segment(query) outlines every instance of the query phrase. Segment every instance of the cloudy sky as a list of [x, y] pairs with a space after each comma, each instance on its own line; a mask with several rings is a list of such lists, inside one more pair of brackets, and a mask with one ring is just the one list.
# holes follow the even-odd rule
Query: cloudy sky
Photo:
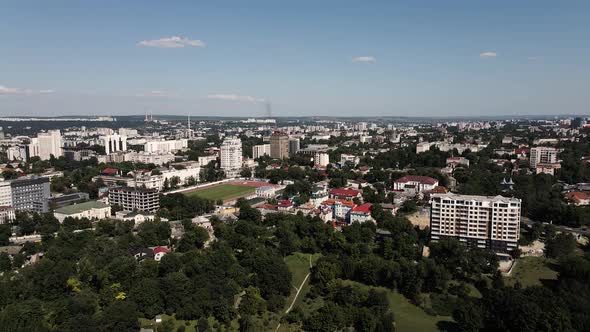
[[97, 1], [23, 0], [0, 4], [0, 115], [82, 115], [169, 114], [264, 116], [266, 102], [271, 102], [274, 115], [422, 116], [467, 115], [493, 115], [589, 113], [590, 92], [590, 1], [545, 1], [541, 0], [497, 1], [409, 1], [306, 1], [139, 1]]

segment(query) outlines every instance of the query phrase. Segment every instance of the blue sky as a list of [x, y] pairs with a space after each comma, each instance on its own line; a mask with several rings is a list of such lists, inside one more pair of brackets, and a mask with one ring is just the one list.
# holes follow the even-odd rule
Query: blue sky
[[590, 1], [434, 1], [255, 1], [29, 1], [0, 2], [0, 115], [138, 114], [142, 113], [244, 116], [263, 116], [266, 101], [271, 102], [274, 115], [421, 116], [470, 115], [588, 114], [590, 75]]

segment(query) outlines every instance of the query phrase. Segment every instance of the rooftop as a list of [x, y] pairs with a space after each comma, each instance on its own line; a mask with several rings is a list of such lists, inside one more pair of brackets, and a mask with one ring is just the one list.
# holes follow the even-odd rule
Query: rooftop
[[108, 205], [98, 201], [87, 201], [89, 202], [80, 203], [67, 206], [57, 209], [53, 212], [57, 213], [69, 215], [80, 213], [91, 209], [95, 209], [108, 207]]

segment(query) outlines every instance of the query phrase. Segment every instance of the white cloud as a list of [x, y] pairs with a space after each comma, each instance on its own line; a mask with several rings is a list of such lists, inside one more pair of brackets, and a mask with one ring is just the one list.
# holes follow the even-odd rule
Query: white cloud
[[22, 93], [22, 90], [21, 90], [17, 88], [5, 87], [7, 86], [0, 85], [0, 94], [15, 94]]
[[264, 99], [250, 96], [243, 95], [229, 94], [211, 94], [207, 96], [207, 99], [222, 100], [229, 101], [250, 102], [264, 102]]
[[493, 51], [484, 51], [486, 52], [482, 52], [479, 54], [480, 58], [493, 58], [497, 57], [497, 53]]
[[205, 43], [200, 40], [192, 40], [186, 37], [172, 36], [173, 37], [168, 37], [152, 40], [145, 40], [138, 43], [139, 46], [149, 47], [164, 48], [173, 48], [196, 47], [205, 47]]
[[541, 57], [535, 56], [531, 56], [527, 58], [527, 60], [532, 61], [536, 61], [541, 60]]
[[172, 97], [175, 95], [171, 93], [166, 91], [158, 90], [154, 90], [144, 93], [139, 93], [135, 95], [138, 97]]
[[10, 95], [31, 94], [45, 94], [52, 93], [55, 91], [53, 90], [46, 89], [44, 90], [40, 90], [36, 91], [36, 90], [17, 88], [13, 87], [9, 87], [2, 85], [0, 85], [0, 96], [1, 94]]
[[370, 63], [372, 63], [376, 62], [376, 58], [372, 56], [358, 56], [360, 57], [356, 57], [352, 58], [352, 62]]

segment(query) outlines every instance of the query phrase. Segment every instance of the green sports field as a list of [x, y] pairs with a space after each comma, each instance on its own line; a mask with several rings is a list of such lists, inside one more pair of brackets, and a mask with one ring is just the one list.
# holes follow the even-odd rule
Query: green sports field
[[247, 186], [231, 184], [223, 184], [214, 186], [190, 192], [185, 193], [186, 195], [193, 196], [199, 196], [199, 197], [215, 201], [220, 200], [218, 199], [224, 200], [233, 199], [241, 197], [246, 196], [255, 192], [256, 188], [252, 186]]

